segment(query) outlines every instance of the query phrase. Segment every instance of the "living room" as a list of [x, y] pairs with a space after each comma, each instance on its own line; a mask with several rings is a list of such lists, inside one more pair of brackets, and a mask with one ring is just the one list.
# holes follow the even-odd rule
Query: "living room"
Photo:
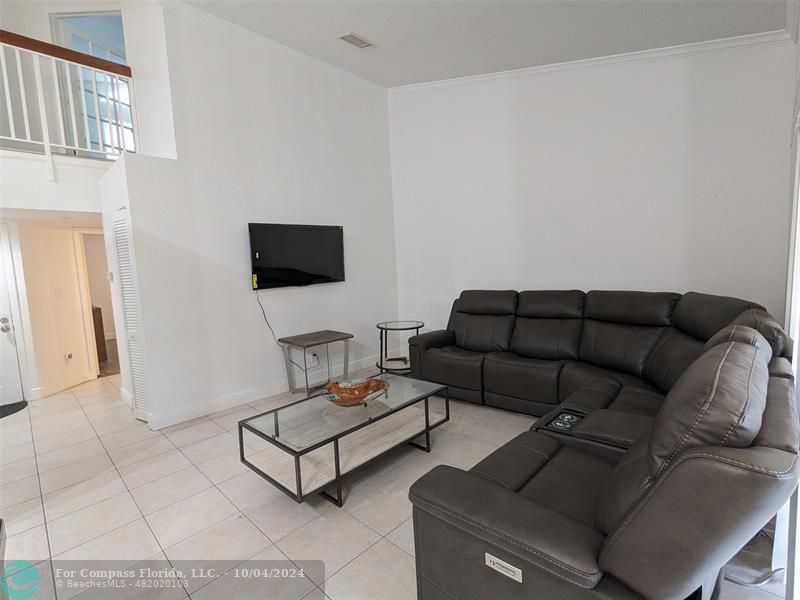
[[[656, 340], [627, 363], [645, 333], [631, 341], [621, 333], [630, 324], [660, 336], [673, 327], [694, 339], [685, 349], [691, 358], [735, 320], [769, 342], [768, 376], [793, 355], [783, 331], [797, 339], [795, 269], [797, 65], [797, 4], [792, 0], [728, 2], [420, 2], [14, 2], [0, 2], [0, 30], [58, 46], [52, 15], [109, 12], [122, 15], [128, 77], [92, 63], [109, 78], [128, 78], [132, 97], [126, 104], [117, 92], [95, 94], [114, 106], [132, 108], [135, 150], [118, 140], [98, 149], [78, 131], [93, 112], [63, 101], [65, 130], [59, 131], [56, 105], [44, 116], [5, 92], [0, 218], [8, 227], [8, 264], [16, 265], [14, 237], [20, 223], [58, 210], [102, 218], [121, 374], [118, 388], [97, 379], [42, 397], [36, 393], [38, 346], [25, 343], [32, 323], [14, 269], [6, 268], [23, 409], [0, 420], [4, 440], [0, 486], [6, 563], [27, 559], [41, 576], [37, 597], [69, 597], [81, 590], [57, 591], [59, 566], [110, 559], [119, 570], [144, 563], [216, 569], [152, 597], [434, 598], [537, 597], [701, 597], [752, 598], [794, 597], [795, 498], [791, 489], [768, 493], [770, 514], [737, 507], [735, 537], [706, 545], [690, 535], [680, 542], [701, 552], [693, 570], [676, 563], [665, 538], [651, 542], [665, 554], [658, 583], [598, 564], [599, 579], [571, 581], [489, 541], [475, 564], [457, 554], [439, 565], [433, 536], [470, 547], [423, 516], [432, 514], [409, 500], [409, 487], [440, 464], [468, 470], [521, 434], [564, 440], [542, 426], [567, 397], [523, 379], [514, 406], [492, 402], [488, 371], [476, 370], [477, 385], [414, 357], [422, 337], [439, 330], [453, 331], [453, 346], [475, 354], [512, 351], [523, 319], [582, 322], [573, 356], [557, 341], [557, 356], [526, 355], [532, 360], [582, 361], [633, 374], [665, 398], [691, 360], [667, 384], [647, 368]], [[292, 454], [270, 455], [276, 438], [280, 414], [296, 427], [288, 405], [320, 392], [303, 386], [328, 382], [327, 362], [336, 383], [386, 380], [376, 363], [407, 373], [381, 392], [402, 399], [373, 424], [353, 416], [380, 403], [338, 408], [344, 413], [340, 455], [329, 436], [300, 447], [307, 462], [322, 450], [328, 475], [309, 487]], [[341, 259], [329, 283], [297, 286], [253, 285], [260, 254], [248, 224], [331, 227], [342, 236], [315, 256]], [[51, 50], [3, 37], [5, 91], [18, 80], [47, 96]], [[622, 338], [621, 362], [585, 345], [588, 321], [603, 321]], [[466, 290], [488, 290], [487, 299], [465, 300], [470, 319], [485, 310], [495, 336], [483, 347], [481, 326], [461, 325], [452, 304]], [[279, 584], [235, 575], [260, 564], [292, 569], [307, 563], [308, 576]], [[560, 298], [556, 313], [525, 312], [534, 292], [584, 290], [580, 300]], [[568, 571], [586, 567], [577, 539], [556, 556]], [[333, 331], [353, 336], [306, 348], [297, 335]], [[767, 351], [759, 337], [725, 342], [760, 360]], [[475, 573], [481, 583], [461, 588], [438, 570]], [[693, 303], [690, 292], [743, 300], [729, 305]], [[520, 541], [531, 554], [562, 551], [530, 536]], [[34, 150], [8, 143], [33, 143], [42, 120], [52, 136]], [[418, 427], [401, 436], [399, 427], [406, 408], [414, 408]], [[276, 425], [253, 426], [262, 436], [239, 425], [266, 412]], [[669, 294], [605, 298], [591, 289]], [[79, 57], [72, 56], [52, 69], [74, 74]], [[623, 453], [619, 447], [595, 452], [617, 465]], [[45, 65], [38, 90], [30, 51]], [[681, 321], [687, 302], [700, 327]], [[698, 489], [696, 503], [720, 506]]]

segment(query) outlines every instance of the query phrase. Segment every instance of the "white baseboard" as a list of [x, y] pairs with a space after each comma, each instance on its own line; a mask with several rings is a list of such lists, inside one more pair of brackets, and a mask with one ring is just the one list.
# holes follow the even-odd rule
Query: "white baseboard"
[[[177, 410], [159, 414], [149, 413], [148, 421], [151, 429], [158, 430], [213, 413], [251, 403], [288, 391], [288, 381], [285, 375], [271, 383], [244, 390], [223, 396], [204, 403], [183, 407]], [[377, 354], [356, 360], [350, 362], [349, 369], [351, 374], [355, 371], [374, 366], [378, 358]], [[309, 380], [313, 386], [317, 382], [323, 382], [327, 377], [327, 365], [323, 361], [322, 366], [309, 371]], [[334, 376], [341, 373], [343, 362], [332, 362], [331, 369]], [[298, 399], [302, 398], [303, 391], [297, 394]], [[305, 385], [298, 379], [298, 385]], [[390, 355], [394, 354], [398, 351], [391, 351]]]
[[133, 397], [132, 393], [123, 387], [120, 388], [120, 393], [123, 400], [130, 409], [133, 405]]

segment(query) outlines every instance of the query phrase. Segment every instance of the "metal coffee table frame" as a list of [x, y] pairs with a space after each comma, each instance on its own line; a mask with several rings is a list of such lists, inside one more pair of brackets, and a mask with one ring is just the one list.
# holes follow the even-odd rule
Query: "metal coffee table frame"
[[[248, 418], [238, 422], [239, 453], [241, 462], [282, 491], [297, 502], [301, 504], [306, 496], [316, 493], [340, 507], [344, 504], [341, 481], [343, 477], [354, 472], [397, 447], [407, 444], [429, 453], [431, 449], [431, 431], [450, 420], [449, 390], [447, 386], [441, 385], [429, 393], [401, 407], [396, 408], [301, 450], [295, 450], [251, 426], [247, 421], [270, 414], [274, 414], [276, 435], [278, 431], [277, 412], [290, 406], [318, 396], [318, 394]], [[413, 406], [424, 401], [425, 411], [425, 429], [383, 451], [346, 473], [340, 472], [339, 440], [345, 436]], [[243, 433], [245, 429], [293, 456], [297, 493], [286, 487], [245, 458], [244, 452]], [[330, 443], [333, 443], [335, 479], [309, 491], [303, 492], [300, 457]], [[444, 391], [445, 417], [436, 423], [430, 424], [429, 398], [440, 393]], [[336, 496], [324, 491], [332, 485], [336, 487]], [[425, 436], [425, 446], [413, 441], [423, 435]]]

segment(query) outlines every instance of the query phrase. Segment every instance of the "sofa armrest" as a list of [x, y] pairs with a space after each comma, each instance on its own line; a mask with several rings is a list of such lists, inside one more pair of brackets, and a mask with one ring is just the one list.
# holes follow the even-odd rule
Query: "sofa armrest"
[[[457, 528], [488, 549], [495, 547], [503, 549], [518, 563], [526, 563], [568, 582], [584, 588], [593, 588], [603, 575], [598, 563], [598, 556], [605, 537], [596, 530], [477, 475], [448, 466], [437, 466], [411, 486], [409, 496], [416, 510], [423, 511]], [[521, 569], [529, 565], [516, 564]], [[424, 552], [424, 548], [418, 548], [418, 552]]]
[[454, 344], [455, 336], [454, 332], [447, 330], [435, 330], [410, 337], [408, 341], [409, 345], [419, 348], [423, 352], [431, 348], [441, 347]]
[[449, 330], [437, 330], [410, 337], [408, 341], [409, 345], [410, 375], [417, 379], [424, 379], [423, 370], [423, 356], [428, 349], [446, 346], [454, 344], [455, 340], [455, 333]]
[[653, 427], [656, 418], [650, 416], [603, 409], [593, 411], [578, 423], [572, 431], [572, 436], [626, 449], [631, 447], [637, 440], [649, 432]]
[[565, 399], [559, 408], [573, 410], [583, 414], [587, 414], [594, 410], [603, 409], [610, 405], [620, 392], [621, 386], [618, 382], [602, 378], [594, 378], [579, 388]]

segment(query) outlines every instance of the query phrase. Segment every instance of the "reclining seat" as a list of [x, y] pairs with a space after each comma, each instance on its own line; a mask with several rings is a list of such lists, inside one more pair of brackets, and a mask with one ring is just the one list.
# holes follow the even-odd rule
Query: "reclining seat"
[[438, 466], [411, 486], [419, 598], [423, 600], [522, 599], [684, 599], [702, 588], [706, 598], [722, 566], [775, 514], [797, 485], [798, 426], [792, 378], [768, 375], [771, 349], [762, 336], [748, 327], [734, 326], [714, 336], [701, 356], [680, 377], [667, 396], [651, 432], [638, 440], [616, 463], [562, 444], [553, 438], [534, 432], [523, 433], [466, 472], [447, 466]]
[[413, 377], [448, 385], [450, 397], [483, 404], [483, 362], [487, 353], [508, 351], [513, 328], [518, 296], [516, 291], [503, 291], [465, 290], [454, 303], [447, 329], [422, 334], [409, 339], [409, 347]]

